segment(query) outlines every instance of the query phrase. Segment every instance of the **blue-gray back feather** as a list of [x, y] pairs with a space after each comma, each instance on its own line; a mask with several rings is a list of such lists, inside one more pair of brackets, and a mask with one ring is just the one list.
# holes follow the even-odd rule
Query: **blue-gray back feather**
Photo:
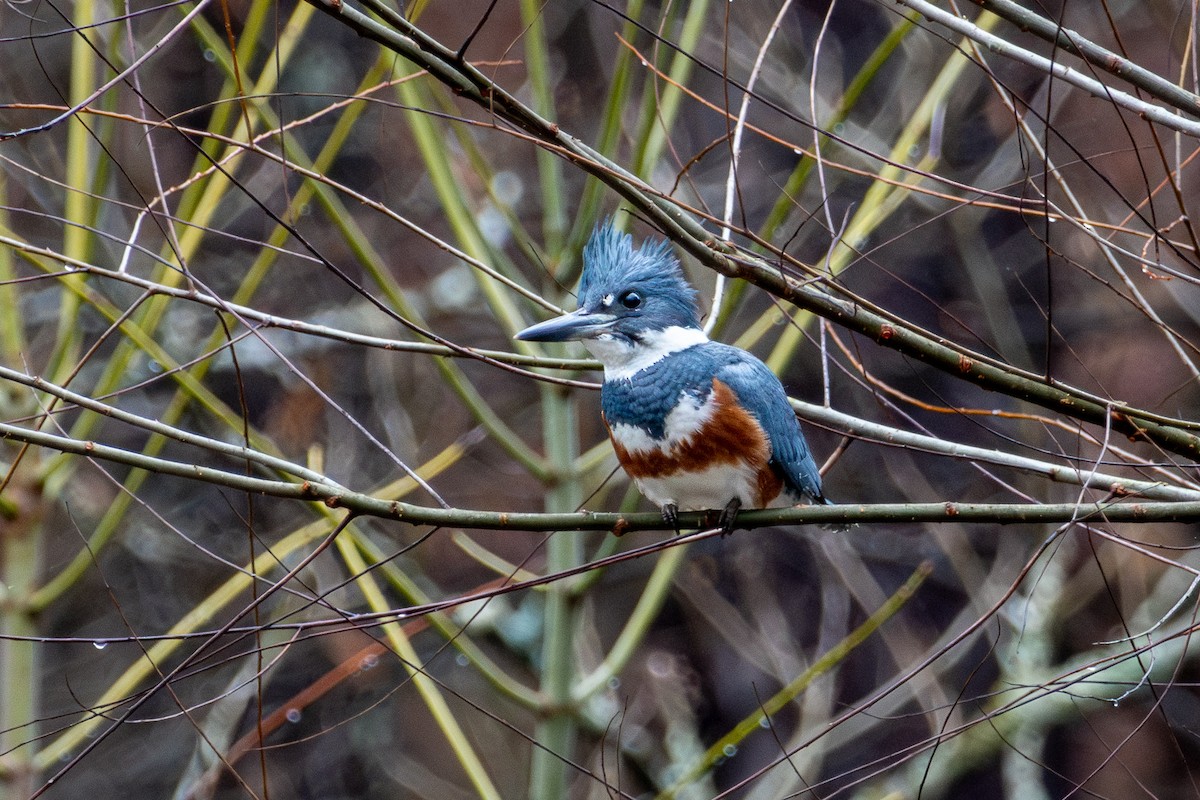
[[782, 475], [788, 489], [795, 497], [806, 497], [818, 503], [829, 503], [822, 493], [819, 470], [803, 436], [784, 389], [778, 379], [764, 363], [749, 353], [727, 345], [714, 344], [715, 347], [731, 350], [742, 357], [716, 370], [716, 378], [729, 386], [737, 396], [741, 405], [756, 417], [768, 436], [772, 450], [772, 460]]

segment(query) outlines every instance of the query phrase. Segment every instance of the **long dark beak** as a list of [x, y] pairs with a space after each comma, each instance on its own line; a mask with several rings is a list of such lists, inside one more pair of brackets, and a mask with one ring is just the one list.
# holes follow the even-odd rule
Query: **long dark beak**
[[589, 312], [584, 309], [579, 310], [535, 325], [525, 329], [516, 334], [515, 339], [527, 341], [543, 341], [552, 342], [585, 339], [594, 337], [608, 329], [617, 318], [614, 314]]

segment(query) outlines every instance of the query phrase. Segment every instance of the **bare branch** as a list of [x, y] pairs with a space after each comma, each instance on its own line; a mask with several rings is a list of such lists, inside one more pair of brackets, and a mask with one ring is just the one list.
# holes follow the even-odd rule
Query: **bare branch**
[[1124, 80], [1160, 99], [1193, 116], [1200, 116], [1200, 96], [1164, 79], [1127, 58], [1095, 43], [1075, 31], [1061, 26], [1034, 11], [1009, 0], [971, 0], [977, 5], [1005, 19], [1022, 31], [1027, 31], [1059, 47], [1084, 59], [1090, 64]]

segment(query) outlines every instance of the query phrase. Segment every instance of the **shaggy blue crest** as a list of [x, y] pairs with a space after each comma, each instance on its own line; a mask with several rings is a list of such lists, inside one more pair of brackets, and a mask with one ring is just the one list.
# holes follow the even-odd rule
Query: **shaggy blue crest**
[[687, 281], [668, 241], [663, 239], [647, 239], [635, 250], [632, 235], [617, 230], [611, 217], [596, 227], [583, 252], [583, 264], [578, 299], [579, 308], [600, 308], [606, 296], [618, 296], [625, 291], [634, 290], [655, 301], [654, 314], [646, 314], [647, 327], [664, 328], [671, 326], [699, 328], [700, 322], [695, 291]]

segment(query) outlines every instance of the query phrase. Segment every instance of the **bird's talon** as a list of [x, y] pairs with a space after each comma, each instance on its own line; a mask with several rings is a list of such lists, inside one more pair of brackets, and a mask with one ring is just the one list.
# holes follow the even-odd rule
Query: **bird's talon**
[[733, 532], [736, 518], [742, 504], [739, 499], [733, 498], [726, 506], [721, 513], [719, 523], [722, 532], [722, 536], [727, 536]]
[[666, 503], [661, 508], [661, 512], [665, 521], [674, 531], [676, 535], [680, 535], [680, 530], [678, 520], [678, 510], [676, 505], [672, 503]]

